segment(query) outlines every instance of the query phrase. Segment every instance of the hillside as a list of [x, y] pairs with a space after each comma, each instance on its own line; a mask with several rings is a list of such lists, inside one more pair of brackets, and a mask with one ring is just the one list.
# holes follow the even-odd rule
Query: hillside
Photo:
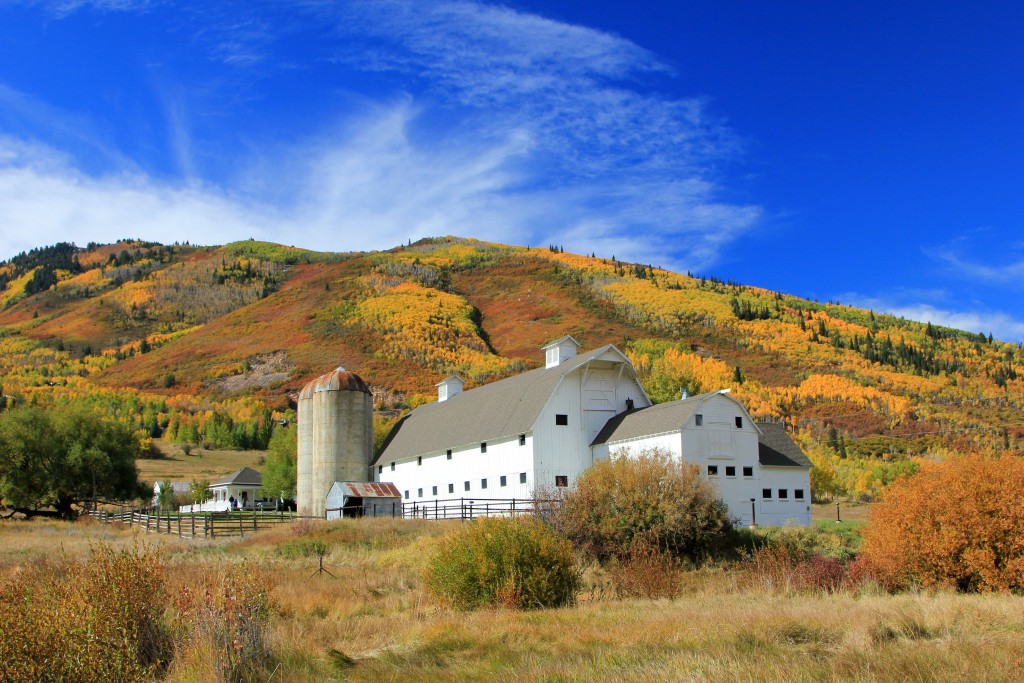
[[1024, 351], [1018, 346], [978, 335], [835, 304], [823, 304], [753, 287], [604, 258], [446, 237], [372, 253], [323, 253], [252, 241], [214, 247], [129, 241], [79, 248], [65, 244], [37, 249], [0, 264], [0, 373], [3, 393], [42, 403], [77, 399], [91, 401], [157, 437], [223, 446], [264, 448], [273, 420], [288, 419], [293, 395], [304, 382], [340, 364], [356, 372], [373, 385], [382, 430], [399, 411], [433, 398], [435, 381], [457, 372], [473, 386], [539, 365], [541, 344], [570, 333], [587, 348], [613, 342], [632, 358], [653, 400], [673, 400], [684, 385], [693, 393], [730, 387], [756, 417], [786, 419], [817, 465], [815, 488], [869, 497], [894, 476], [914, 467], [914, 458], [1023, 448]]

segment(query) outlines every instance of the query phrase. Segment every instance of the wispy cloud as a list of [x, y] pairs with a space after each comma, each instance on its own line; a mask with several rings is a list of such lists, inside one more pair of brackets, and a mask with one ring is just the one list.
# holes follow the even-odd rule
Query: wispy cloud
[[[200, 238], [207, 243], [255, 235], [321, 249], [383, 248], [422, 235], [454, 233], [521, 244], [561, 244], [570, 250], [610, 255], [680, 269], [707, 270], [728, 246], [759, 222], [761, 208], [724, 202], [716, 168], [741, 154], [741, 140], [709, 114], [704, 100], [666, 97], [651, 85], [673, 75], [654, 55], [621, 37], [499, 6], [462, 1], [425, 3], [397, 1], [310, 2], [286, 6], [257, 2], [233, 5], [231, 11], [212, 12], [203, 4], [176, 9], [193, 17], [196, 44], [204, 46], [210, 61], [255, 71], [301, 58], [269, 28], [284, 26], [292, 42], [316, 45], [300, 55], [336, 64], [341, 72], [379, 73], [390, 92], [366, 92], [320, 131], [263, 142], [255, 152], [232, 149], [234, 172], [220, 173], [215, 184], [193, 152], [184, 97], [165, 101], [169, 143], [184, 178], [171, 182], [146, 175], [128, 161], [119, 172], [88, 175], [72, 157], [43, 165], [39, 160], [59, 155], [56, 150], [20, 134], [32, 162], [0, 164], [0, 211], [37, 244], [66, 229], [93, 240], [129, 233], [165, 240]], [[63, 12], [126, 9], [127, 2], [54, 3]], [[13, 245], [5, 233], [0, 249], [9, 253]], [[349, 87], [342, 77], [324, 88]]]
[[[994, 249], [984, 234], [976, 233], [970, 237], [962, 238], [942, 246], [925, 249], [926, 255], [943, 264], [953, 273], [962, 278], [980, 281], [987, 284], [1008, 285], [1018, 288], [1024, 287], [1024, 255], [1017, 257], [1024, 249], [1020, 243], [1001, 245]], [[985, 261], [970, 255], [969, 251], [971, 246], [979, 241], [986, 246], [988, 251]]]
[[848, 293], [838, 297], [843, 303], [866, 309], [887, 313], [923, 323], [928, 322], [942, 326], [977, 333], [992, 333], [997, 339], [1019, 343], [1024, 341], [1024, 321], [1005, 312], [987, 310], [980, 302], [962, 301], [943, 290], [920, 291], [916, 290], [903, 290], [890, 293], [883, 297], [870, 296], [854, 293]]

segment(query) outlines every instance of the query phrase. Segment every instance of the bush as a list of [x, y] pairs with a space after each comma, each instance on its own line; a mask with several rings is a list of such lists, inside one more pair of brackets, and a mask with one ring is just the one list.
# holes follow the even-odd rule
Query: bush
[[137, 546], [116, 552], [104, 545], [93, 547], [88, 563], [65, 563], [55, 566], [42, 566], [13, 577], [0, 585], [0, 681], [149, 681], [170, 655], [170, 640], [162, 621], [166, 600], [163, 566], [152, 547]]
[[1020, 495], [1020, 486], [1024, 478], [1024, 460], [1010, 456], [991, 458], [971, 456], [952, 459], [942, 463], [925, 463], [917, 474], [893, 483], [874, 509], [864, 533], [862, 553], [884, 585], [891, 589], [919, 586], [950, 586], [962, 591], [1024, 591], [1024, 499]]
[[576, 486], [564, 498], [561, 506], [554, 514], [555, 525], [583, 550], [602, 562], [615, 558], [625, 559], [629, 557], [634, 539], [642, 535], [646, 542], [679, 558], [701, 560], [727, 546], [732, 528], [727, 509], [714, 486], [701, 476], [696, 465], [677, 462], [665, 450], [653, 449], [634, 455], [615, 453], [608, 459], [597, 463], [578, 478]]
[[640, 536], [635, 538], [631, 544], [628, 556], [616, 560], [609, 569], [610, 577], [618, 598], [674, 598], [678, 596], [681, 588], [681, 568], [678, 561], [669, 554]]
[[580, 586], [580, 574], [575, 565], [571, 544], [541, 521], [533, 518], [484, 518], [455, 530], [441, 539], [425, 570], [424, 579], [428, 590], [446, 604], [456, 609], [469, 610], [485, 606], [502, 606], [522, 609], [554, 607], [572, 604]]

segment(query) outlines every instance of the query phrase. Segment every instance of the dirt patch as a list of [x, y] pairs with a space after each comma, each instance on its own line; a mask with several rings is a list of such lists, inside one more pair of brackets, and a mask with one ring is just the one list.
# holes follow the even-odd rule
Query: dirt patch
[[290, 361], [286, 351], [276, 351], [271, 353], [255, 355], [246, 360], [248, 371], [240, 374], [205, 381], [203, 386], [214, 391], [225, 393], [235, 393], [251, 389], [264, 388], [273, 384], [290, 379], [296, 368], [296, 364]]

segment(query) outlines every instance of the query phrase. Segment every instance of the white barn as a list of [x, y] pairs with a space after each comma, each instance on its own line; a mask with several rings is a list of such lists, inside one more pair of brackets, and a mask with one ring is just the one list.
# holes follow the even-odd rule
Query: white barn
[[733, 516], [748, 525], [755, 513], [757, 525], [810, 524], [810, 463], [779, 425], [756, 424], [740, 403], [722, 391], [653, 407], [627, 357], [612, 344], [578, 355], [579, 344], [570, 336], [545, 345], [546, 366], [463, 392], [464, 382], [455, 375], [438, 383], [439, 401], [417, 407], [394, 427], [372, 465], [374, 481], [394, 483], [406, 503], [426, 503], [455, 498], [494, 499], [529, 498], [536, 491], [568, 487], [596, 461], [622, 448], [634, 452], [654, 445], [663, 446], [678, 457], [697, 464], [717, 485]]

